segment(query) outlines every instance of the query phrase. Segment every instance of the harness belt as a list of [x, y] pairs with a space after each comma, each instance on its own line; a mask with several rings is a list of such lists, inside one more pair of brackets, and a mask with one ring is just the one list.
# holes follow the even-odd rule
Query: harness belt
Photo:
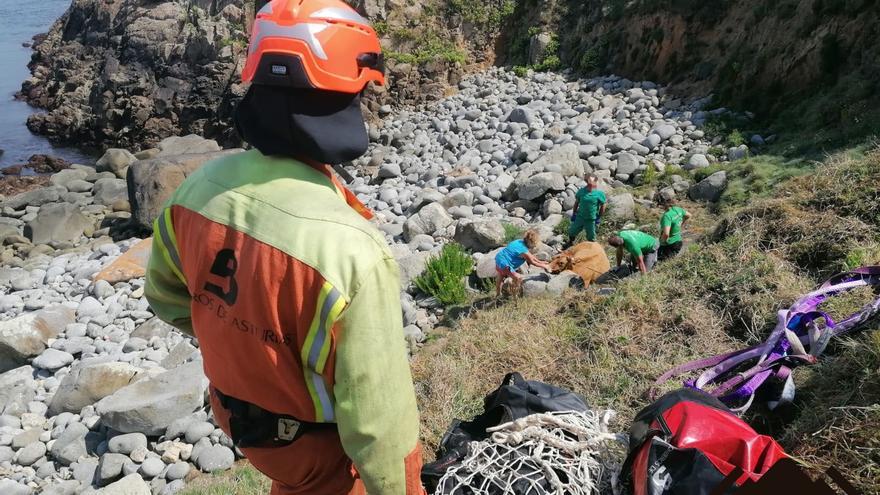
[[222, 407], [230, 413], [229, 423], [231, 438], [235, 446], [239, 448], [272, 448], [283, 447], [291, 444], [305, 434], [316, 431], [336, 430], [336, 423], [315, 423], [302, 421], [292, 416], [273, 413], [253, 404], [224, 394], [217, 389], [212, 387]]

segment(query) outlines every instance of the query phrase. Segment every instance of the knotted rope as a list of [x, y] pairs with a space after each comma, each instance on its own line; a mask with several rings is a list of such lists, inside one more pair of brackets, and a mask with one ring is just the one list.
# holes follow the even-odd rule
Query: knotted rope
[[624, 447], [619, 441], [619, 436], [608, 432], [607, 426], [614, 413], [610, 411], [600, 412], [589, 411], [536, 414], [488, 429], [492, 434], [489, 440], [470, 443], [467, 457], [459, 464], [450, 468], [438, 484], [437, 494], [484, 495], [506, 494], [527, 495], [594, 495], [611, 487], [624, 454]]

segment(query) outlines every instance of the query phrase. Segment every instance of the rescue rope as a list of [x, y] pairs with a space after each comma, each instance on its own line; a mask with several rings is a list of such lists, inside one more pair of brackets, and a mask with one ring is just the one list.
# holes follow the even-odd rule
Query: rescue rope
[[608, 432], [608, 423], [615, 414], [611, 411], [588, 411], [584, 412], [557, 412], [532, 415], [486, 430], [492, 434], [488, 440], [470, 443], [467, 457], [461, 463], [451, 467], [441, 479], [436, 493], [448, 495], [488, 495], [505, 494], [528, 495], [592, 495], [610, 490], [626, 449], [618, 436]]

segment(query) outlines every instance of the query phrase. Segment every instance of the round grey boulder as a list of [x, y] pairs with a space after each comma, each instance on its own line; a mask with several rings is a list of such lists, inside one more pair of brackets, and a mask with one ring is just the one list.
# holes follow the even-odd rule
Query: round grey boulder
[[168, 467], [165, 478], [170, 481], [184, 479], [190, 471], [191, 467], [190, 463], [184, 462], [177, 462]]
[[69, 353], [52, 348], [48, 348], [33, 360], [32, 365], [36, 368], [51, 370], [56, 370], [68, 365], [73, 362], [74, 357]]
[[129, 455], [138, 448], [142, 448], [146, 449], [148, 444], [146, 436], [142, 433], [135, 433], [125, 434], [116, 436], [110, 439], [108, 443], [109, 452], [121, 454]]
[[190, 425], [187, 429], [185, 435], [185, 439], [187, 443], [194, 444], [201, 439], [210, 435], [214, 431], [214, 427], [211, 423], [205, 422], [198, 422]]
[[204, 449], [204, 450], [198, 454], [198, 467], [204, 472], [210, 472], [220, 470], [226, 470], [231, 468], [234, 462], [235, 458], [233, 451], [226, 447], [221, 445], [215, 445]]
[[160, 459], [153, 457], [145, 459], [138, 472], [146, 479], [151, 479], [161, 474], [165, 467], [164, 462]]
[[16, 463], [22, 466], [30, 466], [45, 455], [47, 450], [46, 445], [43, 443], [38, 441], [30, 444], [19, 451], [17, 455]]

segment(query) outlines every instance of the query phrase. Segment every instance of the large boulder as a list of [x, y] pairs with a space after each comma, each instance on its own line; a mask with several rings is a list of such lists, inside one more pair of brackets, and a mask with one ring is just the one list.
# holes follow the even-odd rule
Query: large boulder
[[496, 269], [495, 256], [504, 248], [498, 248], [486, 254], [479, 259], [476, 265], [475, 273], [480, 278], [494, 278], [496, 275]]
[[60, 463], [66, 466], [78, 460], [87, 454], [86, 437], [90, 430], [80, 422], [71, 422], [55, 441], [50, 450], [51, 455]]
[[140, 474], [133, 473], [97, 491], [97, 495], [151, 495], [150, 485], [142, 478]]
[[95, 201], [100, 204], [110, 206], [118, 202], [128, 200], [128, 188], [125, 180], [116, 178], [103, 178], [96, 181], [92, 190]]
[[89, 172], [82, 169], [72, 168], [70, 169], [66, 169], [54, 174], [50, 178], [50, 184], [57, 186], [61, 186], [67, 188], [68, 184], [74, 181], [81, 181], [86, 180], [89, 175]]
[[442, 205], [438, 203], [432, 203], [425, 206], [414, 215], [409, 218], [404, 225], [403, 233], [404, 237], [407, 242], [411, 241], [414, 237], [421, 234], [432, 235], [432, 236], [453, 223], [453, 219]]
[[493, 249], [502, 246], [505, 240], [505, 230], [503, 224], [498, 220], [480, 220], [472, 222], [464, 223], [459, 223], [456, 228], [454, 239], [464, 247], [475, 252], [485, 252]]
[[535, 124], [538, 120], [533, 110], [527, 107], [519, 107], [512, 110], [505, 120], [508, 122], [512, 122], [525, 124], [530, 127]]
[[174, 136], [163, 139], [158, 145], [159, 152], [157, 156], [162, 157], [176, 156], [188, 154], [203, 154], [217, 152], [222, 149], [215, 140], [207, 139], [194, 134], [184, 136]]
[[623, 193], [608, 197], [608, 202], [607, 215], [609, 219], [626, 220], [632, 219], [635, 214], [635, 203], [632, 194], [628, 193]]
[[28, 403], [34, 400], [38, 385], [34, 377], [34, 369], [30, 366], [26, 365], [18, 368], [0, 373], [0, 415], [6, 415], [19, 416], [28, 411]]
[[712, 174], [690, 188], [689, 195], [692, 200], [699, 201], [717, 202], [726, 188], [727, 184], [727, 177], [725, 171], [720, 171]]
[[86, 228], [92, 226], [91, 222], [81, 211], [77, 205], [66, 203], [52, 203], [42, 206], [37, 214], [36, 218], [27, 223], [24, 229], [24, 235], [35, 244], [47, 244], [51, 242], [70, 242], [80, 240]]
[[579, 150], [577, 145], [572, 143], [567, 143], [543, 154], [538, 159], [533, 162], [532, 166], [546, 171], [551, 166], [558, 166], [561, 174], [565, 177], [575, 176], [581, 178], [584, 176], [584, 168], [580, 158]]
[[162, 207], [185, 178], [209, 161], [227, 155], [241, 152], [241, 150], [229, 150], [220, 152], [171, 156], [162, 156], [147, 160], [138, 161], [131, 165], [127, 178], [129, 199], [132, 210], [132, 217], [138, 226], [148, 230], [152, 230], [152, 222], [158, 215]]
[[533, 200], [539, 198], [549, 192], [559, 192], [565, 190], [565, 180], [561, 173], [551, 172], [543, 172], [531, 176], [521, 180], [517, 179], [518, 187], [518, 198], [526, 200]]
[[623, 152], [617, 156], [617, 163], [616, 174], [622, 174], [631, 175], [637, 171], [640, 165], [638, 159], [632, 154]]
[[49, 405], [49, 411], [53, 416], [65, 412], [79, 413], [84, 406], [91, 405], [129, 385], [141, 374], [142, 370], [127, 363], [110, 361], [106, 358], [91, 358], [74, 365], [69, 373], [62, 380]]
[[40, 206], [49, 203], [57, 202], [62, 194], [66, 194], [67, 188], [60, 186], [53, 186], [49, 187], [44, 187], [21, 193], [0, 202], [0, 209], [9, 208], [16, 210], [20, 209], [26, 206]]
[[208, 381], [203, 372], [201, 360], [185, 364], [175, 369], [142, 380], [120, 389], [98, 402], [95, 406], [96, 411], [101, 417], [102, 422], [115, 430], [125, 433], [141, 432], [149, 436], [161, 435], [175, 419], [188, 415], [204, 406]]
[[121, 179], [125, 179], [128, 167], [138, 159], [125, 149], [112, 148], [107, 150], [104, 154], [96, 163], [96, 170], [99, 172], [111, 172]]
[[693, 170], [695, 169], [709, 167], [710, 163], [706, 155], [697, 153], [690, 156], [687, 161], [682, 168], [686, 170]]
[[396, 259], [399, 267], [401, 287], [405, 290], [411, 284], [413, 280], [422, 274], [426, 268], [428, 259], [431, 258], [429, 252], [420, 251], [403, 256]]
[[68, 324], [75, 322], [75, 311], [65, 306], [55, 306], [36, 312], [32, 312], [4, 322], [0, 322], [0, 373], [19, 367], [27, 363], [29, 359], [37, 356], [45, 350], [49, 339], [55, 338]]

